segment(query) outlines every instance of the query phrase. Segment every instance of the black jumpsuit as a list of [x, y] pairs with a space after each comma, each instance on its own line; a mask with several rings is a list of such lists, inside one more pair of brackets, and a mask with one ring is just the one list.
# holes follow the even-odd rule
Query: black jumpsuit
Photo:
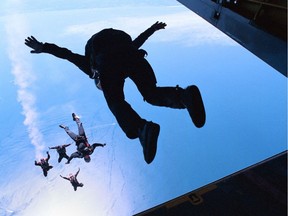
[[[129, 35], [123, 31], [112, 29], [105, 29], [92, 36], [88, 41], [85, 48], [85, 56], [73, 53], [69, 49], [59, 47], [54, 44], [45, 43], [42, 52], [49, 53], [57, 57], [65, 59], [71, 62], [96, 81], [100, 78], [103, 93], [109, 108], [115, 117], [119, 125], [125, 133], [128, 138], [133, 139], [137, 138], [139, 131], [147, 121], [141, 118], [125, 99], [123, 90], [125, 79], [128, 77], [135, 83], [144, 100], [153, 105], [173, 108], [184, 109], [185, 107], [180, 100], [180, 92], [184, 89], [177, 87], [157, 87], [156, 84], [157, 83], [153, 69], [144, 57], [145, 51], [139, 49], [142, 44], [156, 31], [152, 28], [148, 28], [133, 41]], [[97, 71], [99, 75], [95, 76], [93, 71]]]

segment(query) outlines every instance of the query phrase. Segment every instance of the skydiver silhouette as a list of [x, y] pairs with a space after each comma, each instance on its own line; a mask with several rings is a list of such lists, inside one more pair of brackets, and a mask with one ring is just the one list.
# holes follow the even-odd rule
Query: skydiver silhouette
[[75, 192], [77, 189], [77, 187], [83, 187], [84, 185], [83, 183], [79, 183], [77, 179], [77, 175], [78, 175], [80, 171], [80, 167], [74, 176], [71, 172], [68, 177], [63, 177], [61, 174], [60, 177], [62, 177], [64, 179], [69, 180], [72, 185], [74, 189]]
[[63, 158], [66, 158], [68, 161], [69, 157], [66, 152], [66, 147], [70, 146], [72, 144], [63, 144], [65, 145], [60, 145], [53, 147], [49, 147], [49, 149], [56, 149], [57, 153], [59, 154], [58, 163], [60, 163]]
[[125, 79], [129, 77], [136, 85], [144, 100], [153, 105], [173, 108], [178, 109], [187, 109], [196, 127], [201, 128], [205, 123], [206, 115], [201, 95], [197, 86], [191, 85], [184, 89], [178, 86], [172, 87], [158, 87], [155, 75], [153, 69], [145, 58], [147, 53], [144, 49], [139, 49], [150, 36], [156, 31], [166, 27], [165, 23], [157, 21], [149, 28], [138, 36], [136, 39], [132, 40], [130, 35], [123, 31], [110, 28], [101, 31], [93, 35], [87, 42], [85, 49], [85, 55], [76, 54], [65, 48], [61, 48], [54, 44], [38, 42], [36, 38], [32, 36], [25, 39], [25, 43], [28, 47], [32, 48], [31, 53], [48, 53], [60, 58], [68, 60], [75, 65], [92, 79], [94, 79], [97, 88], [102, 90], [109, 108], [115, 117], [119, 125], [129, 139], [134, 139], [139, 138], [141, 144], [143, 148], [144, 158], [149, 165], [154, 159], [157, 149], [157, 142], [160, 130], [160, 126], [152, 121], [148, 121], [140, 117], [125, 99], [123, 90]]
[[35, 161], [35, 166], [40, 166], [42, 168], [43, 174], [46, 178], [47, 177], [48, 171], [54, 167], [52, 166], [50, 166], [48, 160], [49, 162], [50, 156], [50, 155], [48, 151], [46, 152], [47, 154], [47, 158], [43, 158], [39, 160], [41, 161], [36, 162], [38, 161]]
[[69, 164], [72, 159], [75, 158], [84, 158], [84, 161], [88, 163], [89, 162], [91, 161], [90, 155], [93, 153], [95, 148], [99, 146], [100, 146], [104, 147], [106, 144], [95, 143], [91, 145], [89, 143], [85, 133], [83, 125], [79, 117], [74, 113], [72, 113], [73, 122], [74, 121], [75, 121], [77, 125], [78, 129], [78, 135], [76, 134], [72, 131], [66, 126], [62, 124], [60, 125], [59, 126], [64, 129], [67, 134], [74, 140], [77, 147], [77, 151], [71, 154], [66, 163]]

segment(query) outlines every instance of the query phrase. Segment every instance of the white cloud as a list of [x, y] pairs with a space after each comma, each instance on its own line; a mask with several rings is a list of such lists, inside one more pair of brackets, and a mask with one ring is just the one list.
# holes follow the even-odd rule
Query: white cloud
[[24, 39], [27, 35], [27, 26], [25, 22], [25, 16], [15, 14], [8, 17], [5, 23], [6, 27], [6, 32], [8, 40], [8, 53], [10, 61], [11, 61], [12, 69], [11, 73], [13, 74], [15, 79], [14, 83], [18, 87], [17, 96], [17, 101], [21, 104], [22, 108], [22, 113], [25, 117], [24, 123], [27, 127], [28, 132], [31, 142], [35, 148], [35, 155], [37, 159], [43, 157], [42, 152], [45, 146], [42, 135], [38, 128], [37, 122], [38, 118], [38, 115], [35, 104], [36, 104], [36, 99], [34, 94], [28, 89], [32, 85], [36, 78], [34, 77], [28, 64], [27, 56], [29, 55], [29, 51], [24, 47]]
[[[150, 26], [157, 21], [162, 21], [168, 24], [164, 31], [156, 35], [150, 40], [161, 42], [178, 43], [187, 46], [194, 46], [206, 44], [229, 45], [235, 45], [236, 43], [226, 35], [191, 11], [179, 11], [181, 12], [176, 12], [158, 15], [144, 14], [136, 17], [132, 14], [127, 14], [124, 16], [112, 17], [104, 20], [102, 19], [97, 19], [97, 21], [89, 22], [84, 24], [70, 25], [64, 30], [65, 37], [72, 35], [83, 35], [88, 38], [96, 32], [102, 29], [112, 27], [116, 29], [120, 29], [125, 31], [131, 35], [133, 39]], [[138, 9], [131, 9], [132, 12]], [[99, 10], [97, 13], [101, 13]]]

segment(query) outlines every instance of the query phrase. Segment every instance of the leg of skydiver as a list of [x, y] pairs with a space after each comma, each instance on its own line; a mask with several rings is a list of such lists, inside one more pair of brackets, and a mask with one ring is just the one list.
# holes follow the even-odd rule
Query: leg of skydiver
[[73, 122], [74, 121], [75, 121], [77, 125], [78, 129], [78, 132], [79, 136], [84, 136], [86, 138], [85, 132], [83, 126], [83, 125], [79, 117], [74, 113], [72, 113]]
[[70, 157], [68, 159], [66, 163], [67, 164], [69, 164], [72, 159], [75, 158], [81, 158], [84, 156], [79, 152], [78, 151], [73, 153], [72, 153]]
[[65, 158], [66, 158], [68, 161], [69, 157], [66, 153], [60, 153], [59, 155], [58, 162], [60, 163], [64, 157]]
[[75, 185], [73, 185], [74, 191], [78, 190], [77, 189], [77, 186]]
[[66, 153], [62, 155], [64, 156], [63, 157], [67, 159], [68, 161], [69, 157]]
[[46, 169], [43, 169], [43, 174], [46, 178], [47, 177], [47, 173], [48, 174]]
[[58, 163], [60, 163], [63, 158], [63, 156], [59, 154]]
[[64, 129], [67, 134], [76, 142], [78, 135], [73, 132], [69, 129], [70, 128], [62, 124], [60, 125], [59, 126], [59, 127]]

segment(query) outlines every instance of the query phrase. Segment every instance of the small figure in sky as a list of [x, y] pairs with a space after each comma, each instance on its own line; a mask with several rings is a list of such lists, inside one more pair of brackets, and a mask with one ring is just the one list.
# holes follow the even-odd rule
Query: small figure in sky
[[95, 81], [96, 87], [102, 90], [108, 106], [115, 117], [119, 125], [129, 139], [134, 139], [138, 138], [143, 148], [144, 160], [149, 164], [153, 161], [157, 150], [157, 142], [160, 130], [160, 126], [157, 124], [142, 118], [137, 113], [125, 99], [123, 88], [124, 88], [125, 79], [129, 78], [134, 82], [145, 101], [153, 105], [178, 109], [187, 109], [188, 112], [195, 126], [199, 128], [204, 126], [206, 119], [205, 109], [200, 92], [197, 86], [191, 85], [184, 89], [176, 85], [173, 87], [158, 87], [156, 78], [153, 69], [145, 57], [148, 53], [140, 48], [144, 43], [153, 33], [166, 27], [166, 23], [157, 22], [133, 40], [130, 35], [123, 31], [110, 28], [104, 29], [92, 36], [87, 42], [85, 48], [85, 55], [74, 53], [69, 50], [50, 43], [42, 43], [32, 36], [25, 39], [25, 43], [28, 47], [32, 48], [31, 53], [48, 53], [60, 58], [65, 59], [76, 65], [82, 71]]
[[80, 171], [80, 167], [74, 176], [71, 172], [68, 177], [63, 177], [61, 174], [60, 177], [62, 177], [64, 179], [69, 180], [72, 185], [74, 189], [75, 192], [77, 189], [77, 187], [83, 187], [84, 185], [83, 183], [79, 183], [77, 179], [77, 175], [78, 175]]
[[75, 158], [84, 158], [85, 162], [87, 162], [87, 163], [91, 161], [90, 155], [93, 153], [95, 148], [99, 146], [100, 146], [104, 147], [106, 144], [95, 143], [91, 145], [90, 145], [86, 136], [82, 122], [81, 122], [79, 117], [74, 113], [72, 113], [73, 122], [74, 121], [75, 121], [77, 125], [78, 129], [78, 135], [76, 134], [72, 131], [66, 126], [62, 124], [60, 125], [59, 126], [64, 129], [67, 134], [74, 140], [77, 148], [77, 151], [71, 154], [66, 163], [69, 164], [72, 159]]
[[94, 151], [96, 147], [101, 147], [99, 146], [103, 147], [107, 145], [105, 144], [95, 143], [91, 145], [89, 143], [88, 146], [83, 149], [79, 149], [75, 152], [71, 154], [66, 163], [67, 164], [69, 164], [72, 159], [77, 158], [84, 158], [84, 161], [88, 163], [89, 161], [90, 163], [91, 159], [90, 155], [93, 154]]
[[53, 147], [49, 147], [49, 149], [56, 149], [57, 153], [59, 154], [58, 163], [60, 163], [63, 158], [66, 158], [68, 161], [69, 157], [66, 152], [66, 147], [70, 146], [72, 144], [63, 144], [65, 145], [60, 145]]
[[49, 162], [50, 156], [50, 155], [48, 151], [46, 152], [47, 154], [47, 158], [44, 158], [40, 159], [40, 161], [39, 162], [35, 161], [35, 166], [39, 166], [41, 167], [43, 171], [43, 175], [46, 177], [47, 177], [48, 171], [54, 167], [52, 166], [50, 166], [48, 160]]

